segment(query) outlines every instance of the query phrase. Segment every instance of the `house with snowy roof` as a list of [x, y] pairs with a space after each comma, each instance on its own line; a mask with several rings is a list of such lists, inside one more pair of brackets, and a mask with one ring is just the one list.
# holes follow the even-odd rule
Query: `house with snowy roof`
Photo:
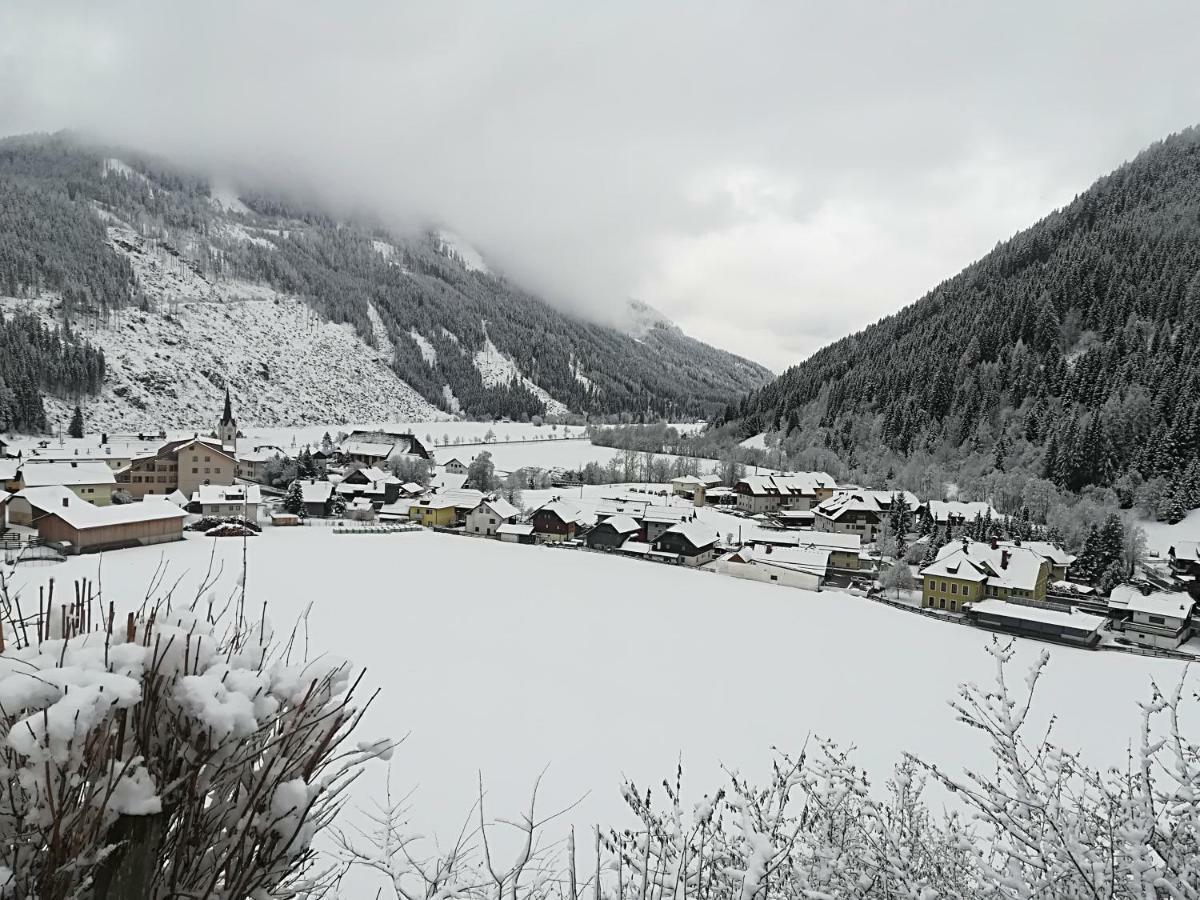
[[0, 489], [12, 493], [20, 490], [20, 461], [15, 458], [0, 458]]
[[652, 543], [663, 533], [676, 524], [689, 519], [695, 514], [691, 508], [676, 506], [648, 505], [639, 513], [630, 514], [642, 527], [644, 538], [647, 543]]
[[1049, 563], [1040, 555], [1026, 547], [1002, 547], [996, 542], [985, 543], [965, 540], [950, 542], [941, 548], [934, 562], [922, 569], [922, 607], [960, 612], [963, 604], [991, 598], [1045, 602], [1050, 570]]
[[782, 509], [808, 511], [834, 494], [837, 482], [825, 472], [801, 472], [790, 474], [748, 476], [740, 480], [734, 487], [739, 510], [751, 515], [776, 512]]
[[626, 541], [639, 538], [642, 533], [642, 526], [630, 515], [619, 513], [606, 517], [597, 523], [587, 534], [584, 539], [585, 543], [590, 549], [608, 551], [619, 549]]
[[1112, 622], [1112, 629], [1131, 642], [1142, 646], [1160, 649], [1175, 649], [1190, 638], [1193, 632], [1191, 618], [1195, 602], [1188, 593], [1156, 591], [1146, 585], [1121, 584], [1114, 587], [1110, 593], [1108, 607]]
[[298, 481], [306, 516], [314, 518], [325, 518], [331, 516], [335, 484], [326, 480], [304, 479]]
[[22, 465], [18, 481], [22, 489], [50, 486], [63, 486], [68, 488], [80, 498], [96, 506], [105, 506], [109, 504], [116, 484], [116, 478], [112, 469], [102, 462], [48, 462], [26, 463]]
[[695, 519], [690, 519], [673, 525], [657, 537], [651, 544], [652, 549], [649, 555], [662, 561], [691, 566], [700, 566], [714, 559], [717, 555], [716, 546], [719, 536], [715, 528]]
[[1089, 613], [1067, 604], [1049, 603], [1012, 602], [994, 598], [986, 598], [968, 604], [964, 610], [965, 617], [970, 623], [986, 629], [1089, 648], [1099, 643], [1102, 629], [1107, 621], [1104, 616]]
[[854, 533], [820, 532], [813, 530], [806, 530], [774, 534], [760, 533], [750, 537], [746, 544], [757, 547], [772, 546], [828, 551], [829, 555], [829, 567], [833, 569], [858, 570], [868, 564], [869, 557], [864, 558], [861, 535]]
[[896, 492], [864, 489], [839, 490], [814, 508], [814, 530], [838, 533], [856, 533], [861, 535], [863, 542], [875, 541], [883, 527], [883, 523], [890, 513], [894, 496], [903, 497], [909, 510], [915, 514], [922, 502], [911, 492], [903, 491]]
[[149, 545], [183, 539], [182, 526], [187, 513], [165, 500], [102, 506], [95, 506], [81, 499], [65, 486], [53, 485], [26, 489], [10, 498], [10, 505], [19, 501], [28, 512], [41, 541], [62, 547], [74, 554], [105, 551], [128, 547]]
[[581, 526], [588, 524], [587, 518], [579, 506], [561, 498], [555, 498], [535, 510], [530, 517], [530, 522], [534, 527], [534, 532], [542, 542], [553, 543], [573, 540]]
[[501, 525], [514, 523], [520, 511], [510, 503], [503, 499], [489, 499], [485, 498], [467, 513], [465, 519], [465, 529], [467, 533], [496, 538], [498, 529]]
[[451, 527], [457, 520], [457, 514], [456, 501], [452, 498], [430, 495], [410, 502], [409, 515], [411, 519], [427, 527]]
[[719, 557], [712, 567], [718, 572], [735, 577], [767, 583], [819, 591], [829, 570], [830, 551], [826, 549], [791, 547], [779, 547], [769, 544], [757, 545], [746, 545]]
[[383, 429], [360, 429], [352, 432], [338, 448], [341, 455], [350, 462], [370, 466], [376, 466], [407, 457], [429, 460], [432, 456], [413, 433]]
[[1033, 551], [1044, 558], [1050, 566], [1050, 582], [1066, 581], [1070, 565], [1075, 562], [1076, 556], [1055, 544], [1045, 541], [1031, 541], [1013, 540], [1013, 541], [998, 541], [999, 547], [1016, 548], [1023, 547]]
[[468, 475], [468, 467], [457, 458], [452, 458], [443, 465], [444, 471], [453, 474]]
[[243, 517], [250, 522], [257, 522], [261, 495], [259, 486], [255, 485], [200, 485], [193, 493], [189, 503], [189, 511], [206, 516], [228, 517], [233, 516]]
[[1200, 542], [1192, 541], [1178, 541], [1168, 549], [1168, 562], [1173, 573], [1178, 577], [1189, 579], [1195, 579], [1200, 578]]

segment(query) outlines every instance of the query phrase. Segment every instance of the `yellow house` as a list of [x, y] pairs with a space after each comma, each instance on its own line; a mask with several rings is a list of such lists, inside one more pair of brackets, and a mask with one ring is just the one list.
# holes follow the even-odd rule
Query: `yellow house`
[[1007, 546], [965, 540], [952, 542], [943, 547], [933, 563], [921, 570], [922, 582], [922, 607], [960, 612], [963, 604], [990, 598], [1008, 600], [1045, 601], [1051, 566], [1042, 555], [1025, 547]]
[[442, 498], [433, 497], [420, 500], [412, 504], [409, 511], [410, 518], [422, 525], [429, 527], [448, 527], [454, 524], [457, 518], [456, 501], [451, 498]]
[[67, 488], [80, 498], [96, 506], [106, 506], [110, 504], [116, 481], [112, 468], [102, 462], [38, 462], [24, 464], [19, 472], [20, 489], [59, 486]]

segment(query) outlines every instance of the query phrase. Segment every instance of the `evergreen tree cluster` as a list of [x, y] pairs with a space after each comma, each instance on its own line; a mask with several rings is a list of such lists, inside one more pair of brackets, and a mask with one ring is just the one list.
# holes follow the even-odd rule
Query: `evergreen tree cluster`
[[827, 347], [725, 410], [719, 421], [743, 438], [763, 431], [806, 432], [807, 441], [851, 460], [875, 440], [902, 457], [925, 452], [951, 461], [986, 452], [999, 472], [1017, 460], [1037, 459], [1041, 474], [1062, 489], [1077, 492], [1089, 486], [1111, 486], [1131, 497], [1139, 485], [1159, 479], [1161, 515], [1173, 518], [1179, 509], [1200, 504], [1196, 463], [1200, 456], [1200, 129], [1193, 128], [1156, 144], [1053, 214], [1005, 243], [904, 310]]
[[61, 396], [78, 396], [97, 392], [103, 380], [106, 365], [103, 352], [82, 341], [68, 330], [49, 328], [32, 314], [20, 313], [7, 318], [0, 316], [0, 431], [42, 432], [48, 429], [42, 395], [46, 392]]

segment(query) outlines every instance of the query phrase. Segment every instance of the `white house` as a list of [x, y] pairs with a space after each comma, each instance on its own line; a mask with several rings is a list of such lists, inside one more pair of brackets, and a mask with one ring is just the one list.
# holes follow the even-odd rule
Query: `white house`
[[466, 533], [492, 537], [497, 536], [497, 530], [502, 525], [513, 523], [520, 510], [503, 499], [489, 500], [485, 499], [467, 513], [465, 527]]
[[1113, 588], [1109, 598], [1108, 607], [1113, 620], [1113, 630], [1120, 632], [1130, 641], [1143, 646], [1164, 649], [1176, 649], [1193, 634], [1190, 619], [1195, 601], [1184, 592], [1158, 592], [1144, 593], [1138, 585], [1122, 584]]
[[466, 475], [468, 472], [468, 467], [456, 458], [452, 458], [444, 464], [443, 469], [447, 473], [459, 475]]
[[713, 567], [716, 571], [739, 578], [812, 590], [819, 590], [829, 566], [830, 550], [807, 547], [776, 547], [770, 544], [755, 546], [747, 546], [720, 557]]
[[530, 524], [514, 524], [510, 523], [497, 526], [497, 536], [502, 542], [523, 543], [531, 543], [535, 542], [534, 526]]
[[261, 502], [260, 488], [256, 485], [243, 486], [201, 485], [192, 493], [190, 508], [204, 516], [234, 516], [243, 517], [250, 522], [257, 522], [259, 506]]

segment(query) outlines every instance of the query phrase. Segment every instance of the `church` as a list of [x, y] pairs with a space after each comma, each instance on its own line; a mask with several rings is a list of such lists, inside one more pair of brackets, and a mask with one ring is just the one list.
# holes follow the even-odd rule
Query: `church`
[[236, 450], [238, 429], [232, 408], [231, 397], [227, 389], [223, 409], [215, 431], [216, 437], [194, 437], [167, 441], [152, 455], [133, 460], [130, 465], [116, 472], [117, 489], [126, 492], [136, 501], [148, 495], [170, 495], [177, 491], [189, 498], [202, 485], [232, 486], [237, 476]]

